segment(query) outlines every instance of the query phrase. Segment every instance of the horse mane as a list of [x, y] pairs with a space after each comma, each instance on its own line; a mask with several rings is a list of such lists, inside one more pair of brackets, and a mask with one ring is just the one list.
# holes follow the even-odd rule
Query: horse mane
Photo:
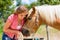
[[48, 23], [54, 24], [52, 23], [55, 22], [57, 18], [60, 18], [60, 5], [44, 5], [46, 6], [43, 5], [41, 6], [35, 6], [37, 12], [38, 10], [40, 14], [40, 15], [43, 19], [44, 20]]

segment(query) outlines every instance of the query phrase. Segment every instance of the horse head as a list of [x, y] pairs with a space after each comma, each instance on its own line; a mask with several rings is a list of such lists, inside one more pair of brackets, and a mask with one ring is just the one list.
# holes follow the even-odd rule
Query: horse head
[[40, 16], [37, 12], [35, 7], [34, 7], [30, 9], [28, 14], [26, 18], [25, 17], [26, 21], [23, 27], [23, 28], [29, 30], [29, 33], [36, 33], [36, 32], [40, 25], [40, 17], [39, 19]]

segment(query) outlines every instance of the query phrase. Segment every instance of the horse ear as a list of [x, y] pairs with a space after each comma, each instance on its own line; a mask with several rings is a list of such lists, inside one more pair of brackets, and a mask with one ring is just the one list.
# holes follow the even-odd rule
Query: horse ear
[[35, 12], [35, 7], [33, 5], [33, 12]]
[[27, 17], [32, 17], [35, 13], [35, 7], [32, 7], [29, 12], [30, 12], [30, 15]]
[[32, 11], [30, 15], [31, 18], [35, 13], [35, 7], [32, 7]]

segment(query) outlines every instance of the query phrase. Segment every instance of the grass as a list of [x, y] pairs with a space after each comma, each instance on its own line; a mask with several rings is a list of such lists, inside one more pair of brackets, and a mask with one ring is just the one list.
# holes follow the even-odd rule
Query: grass
[[2, 18], [0, 18], [0, 40], [2, 40], [2, 36], [3, 30], [2, 32], [3, 28], [4, 23]]
[[[41, 25], [37, 31], [36, 33], [42, 34], [40, 33], [46, 33], [46, 25]], [[48, 27], [48, 31], [53, 32], [54, 33], [58, 31], [58, 30], [55, 29], [51, 27]]]
[[2, 40], [2, 32], [0, 32], [0, 40]]

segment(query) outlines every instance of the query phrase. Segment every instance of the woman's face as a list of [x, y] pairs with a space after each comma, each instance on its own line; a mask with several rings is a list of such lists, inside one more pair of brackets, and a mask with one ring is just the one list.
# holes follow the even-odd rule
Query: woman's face
[[19, 13], [18, 16], [19, 20], [21, 20], [26, 16], [28, 12], [21, 12], [23, 13]]

